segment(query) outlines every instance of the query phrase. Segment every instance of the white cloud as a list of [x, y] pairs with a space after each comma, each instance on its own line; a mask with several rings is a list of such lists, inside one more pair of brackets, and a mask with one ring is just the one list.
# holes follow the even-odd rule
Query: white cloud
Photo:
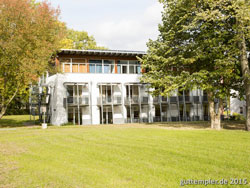
[[147, 50], [146, 44], [149, 39], [156, 39], [158, 35], [158, 25], [161, 21], [161, 12], [163, 9], [161, 4], [156, 0], [128, 0], [124, 1], [110, 0], [60, 0], [49, 0], [54, 7], [60, 6], [61, 10], [61, 17], [62, 21], [66, 22], [68, 27], [78, 30], [83, 30], [94, 36], [99, 46], [100, 45], [105, 46], [111, 49], [143, 50]]
[[145, 10], [143, 14], [135, 15], [129, 17], [129, 19], [124, 19], [120, 21], [107, 20], [103, 22], [98, 23], [94, 25], [89, 33], [93, 34], [97, 41], [99, 45], [104, 45], [111, 49], [117, 49], [140, 50], [146, 50], [146, 42], [148, 42], [149, 38], [154, 39], [158, 36], [158, 25], [161, 21], [161, 15], [162, 7], [159, 3], [155, 3], [150, 6]]

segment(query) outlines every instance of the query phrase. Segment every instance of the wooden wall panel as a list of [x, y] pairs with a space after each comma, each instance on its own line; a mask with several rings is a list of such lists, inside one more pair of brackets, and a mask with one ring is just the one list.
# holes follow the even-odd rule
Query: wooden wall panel
[[70, 69], [70, 65], [68, 64], [64, 64], [64, 72], [67, 73], [71, 72]]
[[74, 73], [78, 73], [78, 64], [72, 64], [72, 72]]
[[85, 64], [80, 64], [79, 67], [79, 72], [82, 73], [87, 73], [88, 72], [87, 69], [87, 65]]

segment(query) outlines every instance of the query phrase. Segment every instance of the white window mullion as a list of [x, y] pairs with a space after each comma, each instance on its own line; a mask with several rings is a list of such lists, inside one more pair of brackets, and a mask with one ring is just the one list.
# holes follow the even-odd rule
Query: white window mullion
[[104, 73], [104, 60], [102, 60], [102, 73]]
[[72, 66], [72, 58], [69, 60], [71, 61], [70, 66], [70, 72], [72, 73], [73, 72], [72, 69], [73, 69]]
[[129, 65], [129, 59], [127, 62], [127, 74], [131, 73], [130, 72], [130, 71], [129, 68], [130, 70]]

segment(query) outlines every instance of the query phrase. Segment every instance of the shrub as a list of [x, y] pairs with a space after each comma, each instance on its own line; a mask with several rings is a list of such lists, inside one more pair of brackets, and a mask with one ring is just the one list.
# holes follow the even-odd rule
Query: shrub
[[232, 117], [230, 118], [233, 120], [241, 121], [245, 121], [246, 120], [244, 116], [241, 114], [237, 113], [233, 113]]
[[7, 109], [6, 113], [4, 114], [7, 115], [28, 115], [30, 113], [29, 110], [30, 109]]

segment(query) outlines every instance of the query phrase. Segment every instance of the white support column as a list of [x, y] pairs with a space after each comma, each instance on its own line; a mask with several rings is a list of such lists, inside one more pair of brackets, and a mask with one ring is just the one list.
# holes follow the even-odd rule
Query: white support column
[[205, 121], [204, 120], [204, 116], [203, 107], [203, 97], [201, 89], [200, 90], [201, 104], [201, 120]]
[[147, 113], [148, 119], [148, 123], [152, 122], [150, 120], [150, 113], [151, 107], [150, 109], [151, 103], [149, 91], [149, 88], [147, 88], [148, 94], [148, 107], [147, 111], [148, 109]]
[[[197, 109], [197, 117], [199, 117], [199, 105], [200, 101], [199, 102], [198, 100], [196, 111]], [[196, 95], [197, 95], [199, 100], [201, 99], [200, 98], [198, 92], [198, 88], [196, 91]]]
[[131, 100], [132, 100], [130, 92], [130, 87], [131, 87], [129, 83], [128, 87], [129, 91], [129, 99], [130, 113], [130, 123], [132, 123], [132, 111]]
[[184, 120], [187, 121], [187, 117], [186, 108], [185, 93], [185, 92], [183, 89], [183, 110]]
[[121, 96], [122, 102], [121, 100], [122, 106], [122, 116], [125, 124], [125, 116], [124, 111], [125, 113], [124, 107], [125, 109], [124, 104], [124, 94], [123, 89], [124, 91], [123, 86], [124, 85], [120, 84]]
[[111, 102], [112, 106], [112, 123], [114, 123], [114, 103], [113, 90], [113, 84], [111, 84], [111, 100], [112, 104]]
[[73, 107], [73, 123], [75, 126], [75, 107]]
[[92, 98], [91, 95], [92, 97], [91, 92], [92, 85], [90, 81], [87, 86], [88, 86], [89, 100], [89, 106], [90, 120], [91, 124], [93, 124], [92, 111]]
[[79, 86], [77, 83], [77, 104], [78, 118], [78, 125], [80, 125], [80, 105], [79, 102], [80, 104], [79, 97]]
[[67, 120], [68, 120], [69, 113], [68, 106], [68, 98], [67, 91], [68, 93], [67, 88], [68, 90], [67, 86], [68, 87], [66, 84], [65, 88], [66, 86], [66, 106]]
[[[108, 99], [108, 87], [109, 86], [105, 85], [106, 90], [105, 93], [105, 102], [107, 105]], [[105, 112], [106, 110], [106, 124], [108, 124], [108, 113], [109, 109], [106, 105]], [[103, 73], [104, 73], [104, 72], [103, 71]]]
[[178, 91], [177, 93], [177, 97], [176, 95], [177, 99], [177, 104], [178, 116], [180, 122], [180, 109], [179, 98]]
[[160, 115], [161, 123], [163, 121], [162, 116], [162, 96], [160, 96], [160, 101], [159, 99], [160, 105]]
[[170, 117], [169, 120], [172, 121], [172, 115], [171, 110], [171, 106], [170, 95], [168, 98], [169, 103], [168, 101], [168, 108]]
[[[190, 94], [191, 104], [193, 105], [190, 105], [190, 117], [190, 121], [193, 121], [194, 117], [195, 108], [194, 110], [195, 107], [194, 104], [193, 91], [190, 91], [191, 96]], [[192, 106], [192, 109], [191, 107]], [[192, 113], [191, 114], [191, 112], [192, 112]]]
[[139, 111], [140, 109], [139, 116], [139, 122], [141, 122], [141, 113], [142, 109], [141, 102], [141, 89], [140, 91], [141, 87], [140, 89], [141, 85], [138, 85], [138, 94], [139, 102], [138, 100], [139, 104]]
[[101, 118], [102, 116], [101, 124], [103, 124], [103, 100], [102, 96], [103, 98], [102, 89], [102, 85], [99, 85], [100, 88], [101, 86]]

